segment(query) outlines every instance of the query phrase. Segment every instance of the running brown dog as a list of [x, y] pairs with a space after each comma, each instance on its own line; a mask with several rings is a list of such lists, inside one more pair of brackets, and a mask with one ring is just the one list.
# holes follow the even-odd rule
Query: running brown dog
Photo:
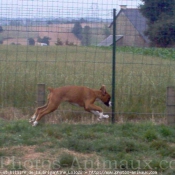
[[99, 120], [103, 118], [109, 118], [109, 116], [108, 115], [104, 115], [103, 112], [102, 108], [94, 104], [95, 101], [102, 101], [106, 106], [110, 107], [111, 105], [111, 96], [107, 93], [105, 85], [102, 85], [100, 89], [101, 90], [97, 90], [93, 89], [83, 86], [65, 86], [57, 88], [50, 88], [49, 86], [48, 90], [51, 92], [48, 95], [48, 100], [47, 104], [41, 107], [37, 108], [33, 116], [31, 117], [30, 122], [33, 123], [33, 127], [37, 125], [39, 120], [45, 115], [50, 113], [56, 110], [60, 104], [62, 102], [66, 101], [72, 104], [77, 105], [81, 107], [84, 107], [85, 110], [94, 114], [99, 117]]

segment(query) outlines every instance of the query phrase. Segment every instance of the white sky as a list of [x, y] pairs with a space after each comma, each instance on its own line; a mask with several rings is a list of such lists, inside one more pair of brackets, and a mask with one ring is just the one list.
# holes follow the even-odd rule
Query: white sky
[[0, 0], [0, 17], [17, 18], [17, 17], [28, 18], [39, 17], [37, 18], [50, 17], [76, 17], [80, 16], [81, 17], [94, 17], [107, 18], [111, 18], [112, 16], [112, 9], [114, 8], [119, 9], [119, 5], [127, 5], [127, 7], [132, 8], [136, 8], [142, 2], [139, 0]]

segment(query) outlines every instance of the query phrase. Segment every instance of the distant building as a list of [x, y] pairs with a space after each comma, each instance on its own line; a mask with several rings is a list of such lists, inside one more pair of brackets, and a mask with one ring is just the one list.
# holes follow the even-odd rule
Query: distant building
[[[149, 46], [149, 39], [145, 36], [144, 32], [147, 28], [146, 18], [143, 16], [139, 10], [140, 9], [127, 8], [127, 6], [121, 6], [121, 8], [119, 12], [116, 17], [116, 36], [117, 34], [116, 44], [119, 46], [133, 46], [142, 47]], [[102, 46], [109, 46], [109, 43], [113, 44], [113, 41], [111, 36], [110, 36], [104, 40], [100, 43], [97, 45]], [[113, 28], [112, 27], [113, 23], [111, 23], [109, 27]]]
[[41, 43], [37, 42], [36, 45], [41, 46], [47, 46], [49, 45], [45, 43]]

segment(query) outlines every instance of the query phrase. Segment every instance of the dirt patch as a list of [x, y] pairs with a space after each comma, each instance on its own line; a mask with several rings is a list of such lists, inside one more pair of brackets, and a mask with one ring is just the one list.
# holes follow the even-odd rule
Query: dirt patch
[[59, 150], [59, 154], [66, 153], [74, 156], [74, 157], [86, 159], [94, 158], [98, 158], [97, 157], [94, 152], [94, 154], [85, 154], [73, 151], [68, 149], [63, 148]]
[[59, 161], [61, 160], [62, 155], [68, 154], [73, 156], [73, 160], [71, 160], [71, 165], [77, 162], [81, 164], [82, 167], [83, 165], [83, 161], [87, 162], [94, 161], [94, 164], [96, 164], [96, 159], [98, 162], [101, 158], [96, 155], [96, 153], [92, 154], [86, 154], [80, 153], [70, 150], [63, 148], [53, 150], [49, 150], [42, 152], [36, 152], [39, 147], [39, 145], [34, 145], [32, 146], [15, 146], [4, 148], [0, 148], [0, 151], [6, 153], [3, 160], [3, 166], [4, 166], [2, 170], [6, 170], [10, 171], [11, 170], [18, 170], [33, 171], [35, 175], [36, 170], [37, 171], [43, 170], [52, 171], [63, 170], [67, 171], [69, 167], [62, 167], [62, 166]]
[[43, 153], [37, 152], [35, 151], [36, 147], [37, 146], [27, 146], [23, 148], [23, 152], [25, 152], [24, 156], [23, 157], [24, 161], [25, 160], [31, 159], [29, 160], [33, 159], [37, 159], [42, 157], [45, 155]]

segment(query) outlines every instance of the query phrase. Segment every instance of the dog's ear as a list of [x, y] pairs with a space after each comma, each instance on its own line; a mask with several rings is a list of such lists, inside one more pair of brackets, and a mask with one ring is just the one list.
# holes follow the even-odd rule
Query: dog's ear
[[102, 91], [102, 95], [105, 95], [106, 93], [106, 89], [105, 85], [102, 85], [100, 89]]

